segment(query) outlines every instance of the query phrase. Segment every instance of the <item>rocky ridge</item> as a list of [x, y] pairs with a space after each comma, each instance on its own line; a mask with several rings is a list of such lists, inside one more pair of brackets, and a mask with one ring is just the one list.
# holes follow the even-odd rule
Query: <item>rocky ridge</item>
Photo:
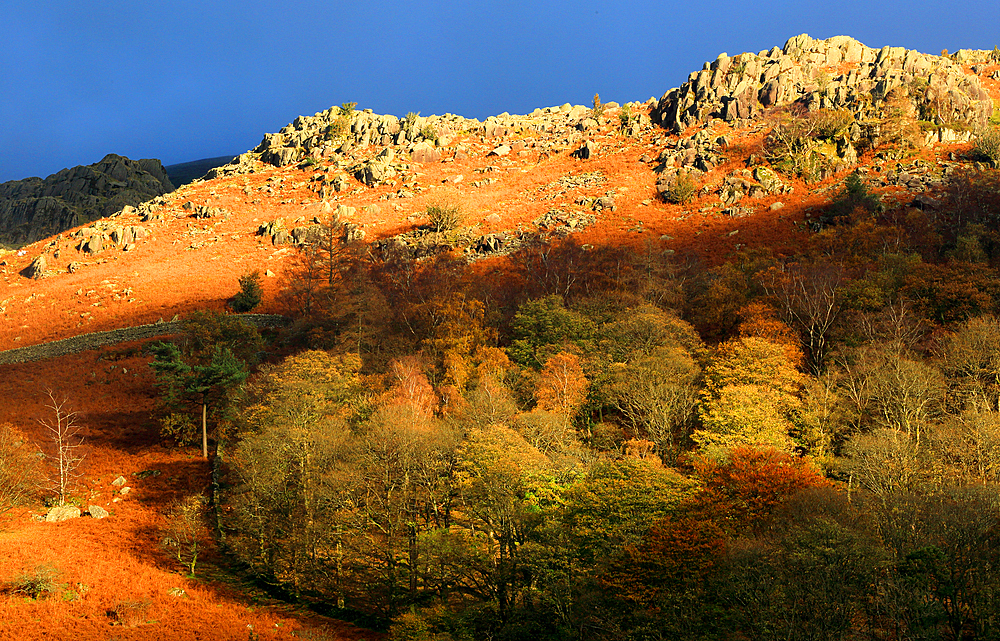
[[789, 39], [783, 47], [731, 57], [724, 53], [698, 71], [691, 73], [684, 84], [665, 93], [651, 113], [653, 120], [676, 133], [713, 118], [720, 118], [729, 122], [760, 117], [763, 110], [774, 106], [797, 102], [810, 109], [848, 109], [859, 120], [876, 118], [887, 97], [896, 89], [905, 90], [922, 119], [940, 125], [983, 126], [992, 112], [992, 102], [976, 77], [965, 73], [961, 64], [989, 61], [994, 52], [961, 50], [952, 57], [930, 55], [899, 47], [870, 48], [845, 35], [819, 41], [804, 34]]
[[133, 206], [174, 190], [160, 161], [155, 159], [132, 160], [110, 153], [97, 163], [65, 169], [44, 179], [32, 178], [0, 184], [0, 243], [13, 244], [29, 243], [94, 220], [106, 217], [128, 206]]

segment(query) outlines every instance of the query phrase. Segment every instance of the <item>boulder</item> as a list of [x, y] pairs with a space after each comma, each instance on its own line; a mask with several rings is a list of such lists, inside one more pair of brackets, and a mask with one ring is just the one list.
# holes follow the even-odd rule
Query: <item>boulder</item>
[[102, 507], [97, 505], [90, 505], [88, 508], [88, 512], [91, 518], [98, 519], [103, 519], [109, 516], [109, 512]]
[[98, 233], [90, 236], [82, 243], [81, 248], [82, 251], [89, 254], [95, 254], [100, 252], [104, 249], [103, 241], [104, 239], [102, 234]]
[[366, 235], [365, 231], [359, 226], [353, 223], [345, 223], [343, 226], [343, 231], [342, 240], [344, 244], [348, 244], [363, 241]]
[[44, 255], [38, 255], [21, 273], [27, 278], [37, 280], [44, 277], [47, 266], [47, 262]]
[[68, 505], [52, 507], [47, 513], [45, 517], [45, 522], [60, 522], [71, 519], [80, 517], [82, 511], [77, 507]]
[[597, 153], [599, 147], [598, 147], [597, 143], [588, 140], [583, 143], [581, 147], [576, 150], [573, 154], [576, 157], [582, 159], [588, 159]]
[[435, 163], [441, 161], [441, 152], [425, 141], [416, 144], [411, 152], [411, 158], [414, 162], [423, 163]]

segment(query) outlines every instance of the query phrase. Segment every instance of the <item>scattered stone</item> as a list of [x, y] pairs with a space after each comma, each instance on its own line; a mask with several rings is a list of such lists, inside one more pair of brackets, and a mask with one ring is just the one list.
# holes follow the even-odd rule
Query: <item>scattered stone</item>
[[68, 505], [58, 506], [50, 508], [45, 517], [45, 522], [60, 522], [75, 518], [79, 518], [81, 514], [81, 510], [77, 507]]
[[594, 142], [589, 140], [582, 143], [584, 144], [571, 155], [581, 159], [588, 159], [597, 153], [599, 146]]
[[126, 480], [124, 476], [119, 476], [113, 481], [112, 482], [112, 486], [117, 487], [121, 487], [125, 485], [126, 481]]
[[30, 279], [37, 280], [44, 277], [47, 266], [47, 262], [44, 255], [39, 255], [22, 271], [22, 275]]
[[103, 519], [109, 517], [109, 512], [102, 507], [97, 505], [90, 505], [88, 508], [88, 512], [91, 518], [98, 519]]
[[503, 157], [510, 154], [512, 150], [510, 146], [506, 145], [500, 145], [492, 150], [486, 155], [493, 156]]
[[772, 211], [776, 211], [781, 209], [785, 206], [783, 202], [778, 201], [773, 203], [768, 207]]

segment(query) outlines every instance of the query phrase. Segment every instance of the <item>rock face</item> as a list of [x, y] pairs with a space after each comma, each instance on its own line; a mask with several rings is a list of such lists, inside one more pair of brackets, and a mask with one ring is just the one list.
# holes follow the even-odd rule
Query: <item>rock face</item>
[[948, 57], [925, 54], [899, 47], [870, 48], [845, 35], [818, 41], [804, 34], [790, 39], [782, 49], [775, 48], [755, 54], [746, 53], [730, 58], [724, 53], [701, 70], [690, 74], [687, 82], [663, 95], [651, 115], [654, 121], [677, 132], [714, 117], [730, 121], [757, 117], [763, 108], [796, 102], [811, 110], [822, 108], [851, 110], [859, 120], [875, 117], [884, 101], [893, 89], [904, 88], [921, 118], [942, 125], [958, 123], [975, 127], [985, 124], [992, 111], [991, 101], [976, 77], [965, 74], [960, 65]]
[[131, 160], [124, 157], [110, 154], [98, 163], [65, 169], [44, 179], [32, 178], [0, 184], [0, 242], [11, 244], [27, 243], [56, 234], [69, 228], [107, 216], [127, 206], [135, 205], [174, 190], [160, 161], [155, 159]]

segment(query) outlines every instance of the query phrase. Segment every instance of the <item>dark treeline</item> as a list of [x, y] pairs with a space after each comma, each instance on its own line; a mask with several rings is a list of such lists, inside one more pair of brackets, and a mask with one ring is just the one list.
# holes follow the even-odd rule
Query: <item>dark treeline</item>
[[394, 639], [988, 639], [1000, 637], [1000, 323], [997, 171], [953, 175], [939, 208], [885, 207], [858, 176], [850, 177], [796, 257], [747, 250], [715, 265], [648, 251], [581, 247], [570, 241], [536, 244], [497, 262], [471, 264], [447, 254], [416, 262], [327, 241], [309, 246], [283, 295], [298, 320], [274, 348], [288, 355], [261, 366], [240, 390], [229, 390], [214, 417], [226, 460], [221, 525], [227, 546], [262, 578], [304, 597], [384, 619]]

